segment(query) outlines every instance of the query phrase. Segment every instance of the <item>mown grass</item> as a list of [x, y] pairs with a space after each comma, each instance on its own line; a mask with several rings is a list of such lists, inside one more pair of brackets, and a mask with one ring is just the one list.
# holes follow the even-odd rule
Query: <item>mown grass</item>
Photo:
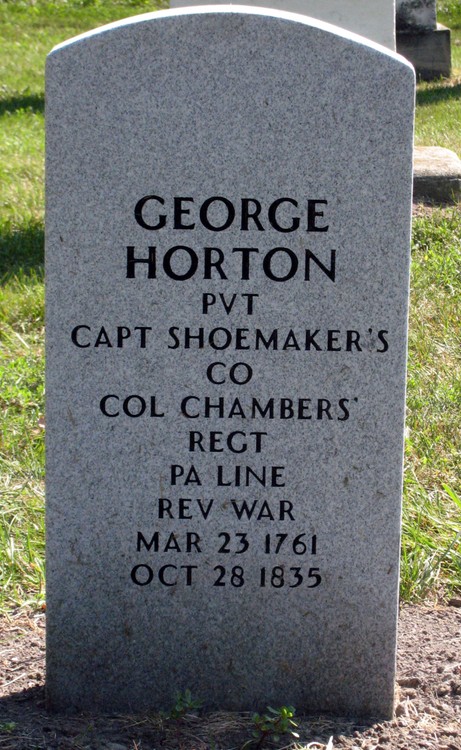
[[[0, 611], [25, 603], [38, 605], [44, 600], [44, 537], [43, 306], [43, 172], [44, 92], [43, 73], [45, 56], [54, 44], [100, 24], [155, 8], [152, 2], [121, 0], [54, 0], [0, 0], [0, 187]], [[402, 598], [416, 600], [461, 590], [461, 561], [459, 531], [461, 527], [460, 478], [461, 368], [460, 360], [461, 240], [461, 218], [458, 210], [445, 209], [417, 219], [414, 224], [405, 489], [402, 554]], [[459, 151], [459, 81], [454, 80], [421, 86], [418, 95], [417, 140], [431, 146], [440, 143]]]
[[461, 587], [461, 343], [461, 213], [458, 207], [433, 212], [431, 217], [415, 218], [413, 228], [411, 293], [407, 395], [407, 425], [402, 557], [402, 594], [404, 598], [421, 599], [429, 594], [448, 593]]
[[461, 3], [457, 0], [437, 0], [436, 6], [437, 8], [437, 18], [438, 22], [443, 24], [452, 29], [461, 29]]
[[44, 502], [43, 469], [44, 464], [43, 419], [44, 386], [43, 377], [43, 274], [33, 271], [29, 274], [19, 273], [0, 287], [0, 415], [0, 465], [2, 501], [0, 507], [0, 574], [5, 604], [17, 604], [41, 601], [44, 596], [44, 529], [43, 510]]

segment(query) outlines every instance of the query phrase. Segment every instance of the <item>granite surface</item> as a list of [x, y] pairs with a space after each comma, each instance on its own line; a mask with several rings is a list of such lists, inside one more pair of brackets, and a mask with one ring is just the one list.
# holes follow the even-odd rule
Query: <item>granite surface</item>
[[[284, 11], [299, 13], [333, 24], [370, 39], [395, 51], [395, 0], [330, 0], [284, 0], [251, 0], [245, 5], [250, 6], [259, 6]], [[205, 0], [170, 0], [170, 8], [177, 8], [186, 6], [209, 5], [214, 3]], [[219, 0], [216, 4], [225, 5], [227, 0]]]
[[136, 711], [171, 707], [176, 692], [189, 689], [210, 708], [245, 710], [292, 704], [296, 710], [385, 717], [392, 712], [397, 611], [411, 199], [413, 70], [402, 58], [320, 22], [312, 25], [304, 16], [231, 6], [149, 14], [99, 29], [56, 47], [47, 59], [47, 620], [47, 679], [49, 703], [54, 710]]

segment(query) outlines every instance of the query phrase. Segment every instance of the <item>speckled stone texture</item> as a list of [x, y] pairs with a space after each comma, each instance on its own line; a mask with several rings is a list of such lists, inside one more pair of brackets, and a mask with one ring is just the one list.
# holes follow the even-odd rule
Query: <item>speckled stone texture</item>
[[324, 24], [312, 25], [303, 16], [223, 6], [140, 16], [79, 37], [54, 49], [47, 61], [47, 349], [48, 699], [53, 710], [137, 711], [172, 707], [175, 692], [189, 689], [210, 708], [249, 710], [291, 704], [299, 711], [385, 717], [392, 712], [397, 608], [411, 194], [413, 71], [403, 59]]
[[[395, 51], [395, 0], [339, 0], [324, 0], [320, 2], [316, 0], [250, 0], [246, 5], [253, 6], [259, 6], [284, 11], [299, 13], [333, 24], [366, 37]], [[176, 8], [191, 5], [214, 4], [208, 0], [170, 0], [170, 8]], [[226, 0], [218, 0], [218, 4], [226, 4]]]

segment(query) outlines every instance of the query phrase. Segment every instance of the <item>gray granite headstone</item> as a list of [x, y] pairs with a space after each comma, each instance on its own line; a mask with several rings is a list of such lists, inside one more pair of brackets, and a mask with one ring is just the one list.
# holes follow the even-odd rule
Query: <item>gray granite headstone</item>
[[300, 711], [388, 717], [392, 712], [397, 606], [411, 192], [413, 71], [404, 60], [380, 47], [328, 25], [288, 13], [224, 6], [144, 15], [91, 32], [54, 48], [47, 61], [47, 338], [48, 699], [52, 709], [137, 711], [172, 706], [174, 693], [189, 689], [210, 708], [255, 709], [291, 703]]

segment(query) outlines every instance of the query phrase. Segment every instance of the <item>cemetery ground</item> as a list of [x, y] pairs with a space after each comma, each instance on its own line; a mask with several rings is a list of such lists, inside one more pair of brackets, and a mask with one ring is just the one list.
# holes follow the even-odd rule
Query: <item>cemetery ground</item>
[[[156, 714], [140, 717], [55, 717], [46, 715], [44, 703], [44, 549], [43, 216], [43, 69], [45, 56], [54, 44], [100, 24], [153, 9], [153, 3], [124, 1], [102, 3], [97, 0], [0, 1], [1, 43], [0, 130], [0, 490], [0, 610], [0, 749], [39, 748], [193, 748], [240, 748], [250, 741], [255, 727], [250, 715], [188, 715], [171, 720]], [[460, 650], [461, 610], [456, 606], [461, 596], [461, 488], [460, 484], [461, 350], [461, 207], [420, 205], [414, 207], [405, 470], [401, 572], [401, 611], [397, 711], [393, 722], [364, 726], [351, 720], [342, 722], [317, 717], [298, 720], [299, 741], [287, 734], [275, 742], [269, 733], [266, 746], [297, 746], [359, 748], [461, 748], [461, 663]], [[461, 155], [461, 21], [458, 3], [442, 2], [439, 19], [453, 29], [453, 78], [419, 86], [416, 123], [416, 144], [446, 146]]]
[[141, 715], [110, 715], [59, 716], [46, 713], [44, 681], [44, 640], [45, 614], [40, 612], [12, 612], [0, 622], [0, 699], [0, 750], [178, 750], [308, 750], [417, 750], [461, 750], [461, 654], [459, 649], [461, 626], [461, 599], [452, 599], [452, 606], [405, 605], [401, 606], [395, 717], [390, 721], [378, 722], [349, 718], [332, 718], [325, 716], [294, 716], [296, 737], [289, 732], [276, 737], [276, 731], [258, 732], [258, 724], [250, 713], [202, 712], [193, 706], [196, 696], [182, 696], [162, 713], [154, 712]]

